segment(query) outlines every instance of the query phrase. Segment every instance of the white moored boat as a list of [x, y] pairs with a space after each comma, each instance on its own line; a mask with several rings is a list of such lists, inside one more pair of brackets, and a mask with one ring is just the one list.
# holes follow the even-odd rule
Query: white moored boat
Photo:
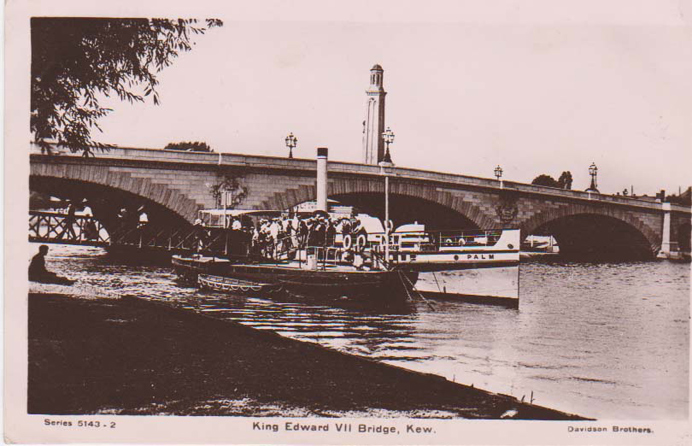
[[[514, 307], [518, 307], [519, 295], [520, 229], [428, 232], [423, 225], [415, 223], [401, 226], [390, 235], [389, 254], [389, 263], [392, 268], [417, 271], [420, 276], [415, 288], [425, 296], [429, 297]], [[382, 236], [381, 243], [372, 248], [380, 258], [386, 257], [386, 247]]]
[[[401, 226], [390, 235], [389, 254], [389, 264], [401, 268], [414, 269], [421, 272], [433, 271], [517, 266], [520, 260], [520, 229], [427, 232], [422, 224], [415, 223]], [[379, 255], [385, 255], [386, 246], [382, 243], [374, 248]]]

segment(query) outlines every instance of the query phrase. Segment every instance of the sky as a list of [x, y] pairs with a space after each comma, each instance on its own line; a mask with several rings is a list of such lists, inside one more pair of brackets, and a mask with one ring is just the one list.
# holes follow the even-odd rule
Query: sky
[[362, 132], [370, 68], [375, 64], [383, 66], [386, 95], [386, 123], [396, 135], [390, 151], [397, 166], [490, 178], [497, 164], [504, 170], [503, 180], [528, 182], [542, 173], [558, 178], [562, 171], [572, 171], [575, 190], [589, 187], [588, 167], [594, 161], [599, 169], [598, 184], [602, 193], [613, 193], [633, 187], [636, 194], [653, 194], [662, 188], [673, 194], [689, 186], [692, 161], [692, 37], [688, 28], [674, 23], [643, 23], [617, 19], [542, 21], [447, 20], [415, 17], [400, 21], [378, 20], [277, 20], [237, 19], [216, 13], [226, 24], [195, 39], [196, 46], [159, 74], [161, 105], [123, 103], [113, 99], [104, 103], [115, 110], [99, 123], [104, 131], [93, 136], [99, 141], [132, 147], [163, 148], [168, 142], [205, 141], [217, 152], [286, 156], [285, 136], [291, 131], [299, 139], [295, 157], [315, 158], [316, 147], [328, 147], [331, 161], [361, 162]]

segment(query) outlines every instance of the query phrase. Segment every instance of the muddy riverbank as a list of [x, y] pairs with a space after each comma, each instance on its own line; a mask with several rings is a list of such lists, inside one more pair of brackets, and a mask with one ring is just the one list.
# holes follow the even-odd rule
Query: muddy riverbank
[[329, 417], [350, 416], [463, 418], [580, 419], [573, 415], [520, 402], [515, 398], [454, 383], [438, 376], [418, 373], [325, 348], [315, 344], [291, 340], [272, 333], [138, 298], [87, 299], [54, 294], [29, 294], [29, 368], [28, 411], [37, 414], [142, 414], [261, 416], [322, 416]]

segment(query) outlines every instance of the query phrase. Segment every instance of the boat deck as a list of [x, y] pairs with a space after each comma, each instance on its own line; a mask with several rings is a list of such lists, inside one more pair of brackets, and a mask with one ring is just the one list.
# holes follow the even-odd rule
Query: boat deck
[[382, 270], [366, 269], [359, 269], [351, 265], [345, 264], [332, 264], [320, 265], [316, 267], [310, 267], [306, 262], [292, 261], [286, 261], [273, 263], [268, 262], [264, 263], [249, 263], [237, 264], [238, 266], [242, 266], [245, 268], [255, 268], [260, 269], [273, 268], [289, 270], [318, 271], [340, 272], [347, 273], [351, 272], [366, 273], [379, 273], [383, 272]]
[[204, 256], [198, 256], [191, 258], [178, 258], [177, 263], [182, 263], [202, 265], [217, 264], [227, 264], [235, 266], [241, 266], [245, 268], [267, 269], [267, 268], [287, 270], [318, 271], [340, 272], [347, 273], [351, 272], [366, 273], [380, 273], [384, 271], [382, 270], [364, 268], [360, 269], [352, 265], [346, 264], [328, 263], [324, 264], [320, 262], [317, 266], [310, 266], [306, 261], [290, 260], [274, 261], [276, 262], [269, 261], [258, 263], [243, 263], [233, 262], [224, 258]]

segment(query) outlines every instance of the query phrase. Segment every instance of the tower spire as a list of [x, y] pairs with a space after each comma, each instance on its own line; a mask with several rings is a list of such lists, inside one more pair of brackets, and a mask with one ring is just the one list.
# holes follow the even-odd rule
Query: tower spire
[[384, 71], [380, 65], [376, 64], [370, 69], [370, 85], [366, 92], [367, 98], [366, 113], [363, 125], [363, 162], [366, 164], [378, 164], [384, 157], [385, 149], [382, 135], [385, 129], [385, 99], [386, 93], [383, 87], [383, 73]]

